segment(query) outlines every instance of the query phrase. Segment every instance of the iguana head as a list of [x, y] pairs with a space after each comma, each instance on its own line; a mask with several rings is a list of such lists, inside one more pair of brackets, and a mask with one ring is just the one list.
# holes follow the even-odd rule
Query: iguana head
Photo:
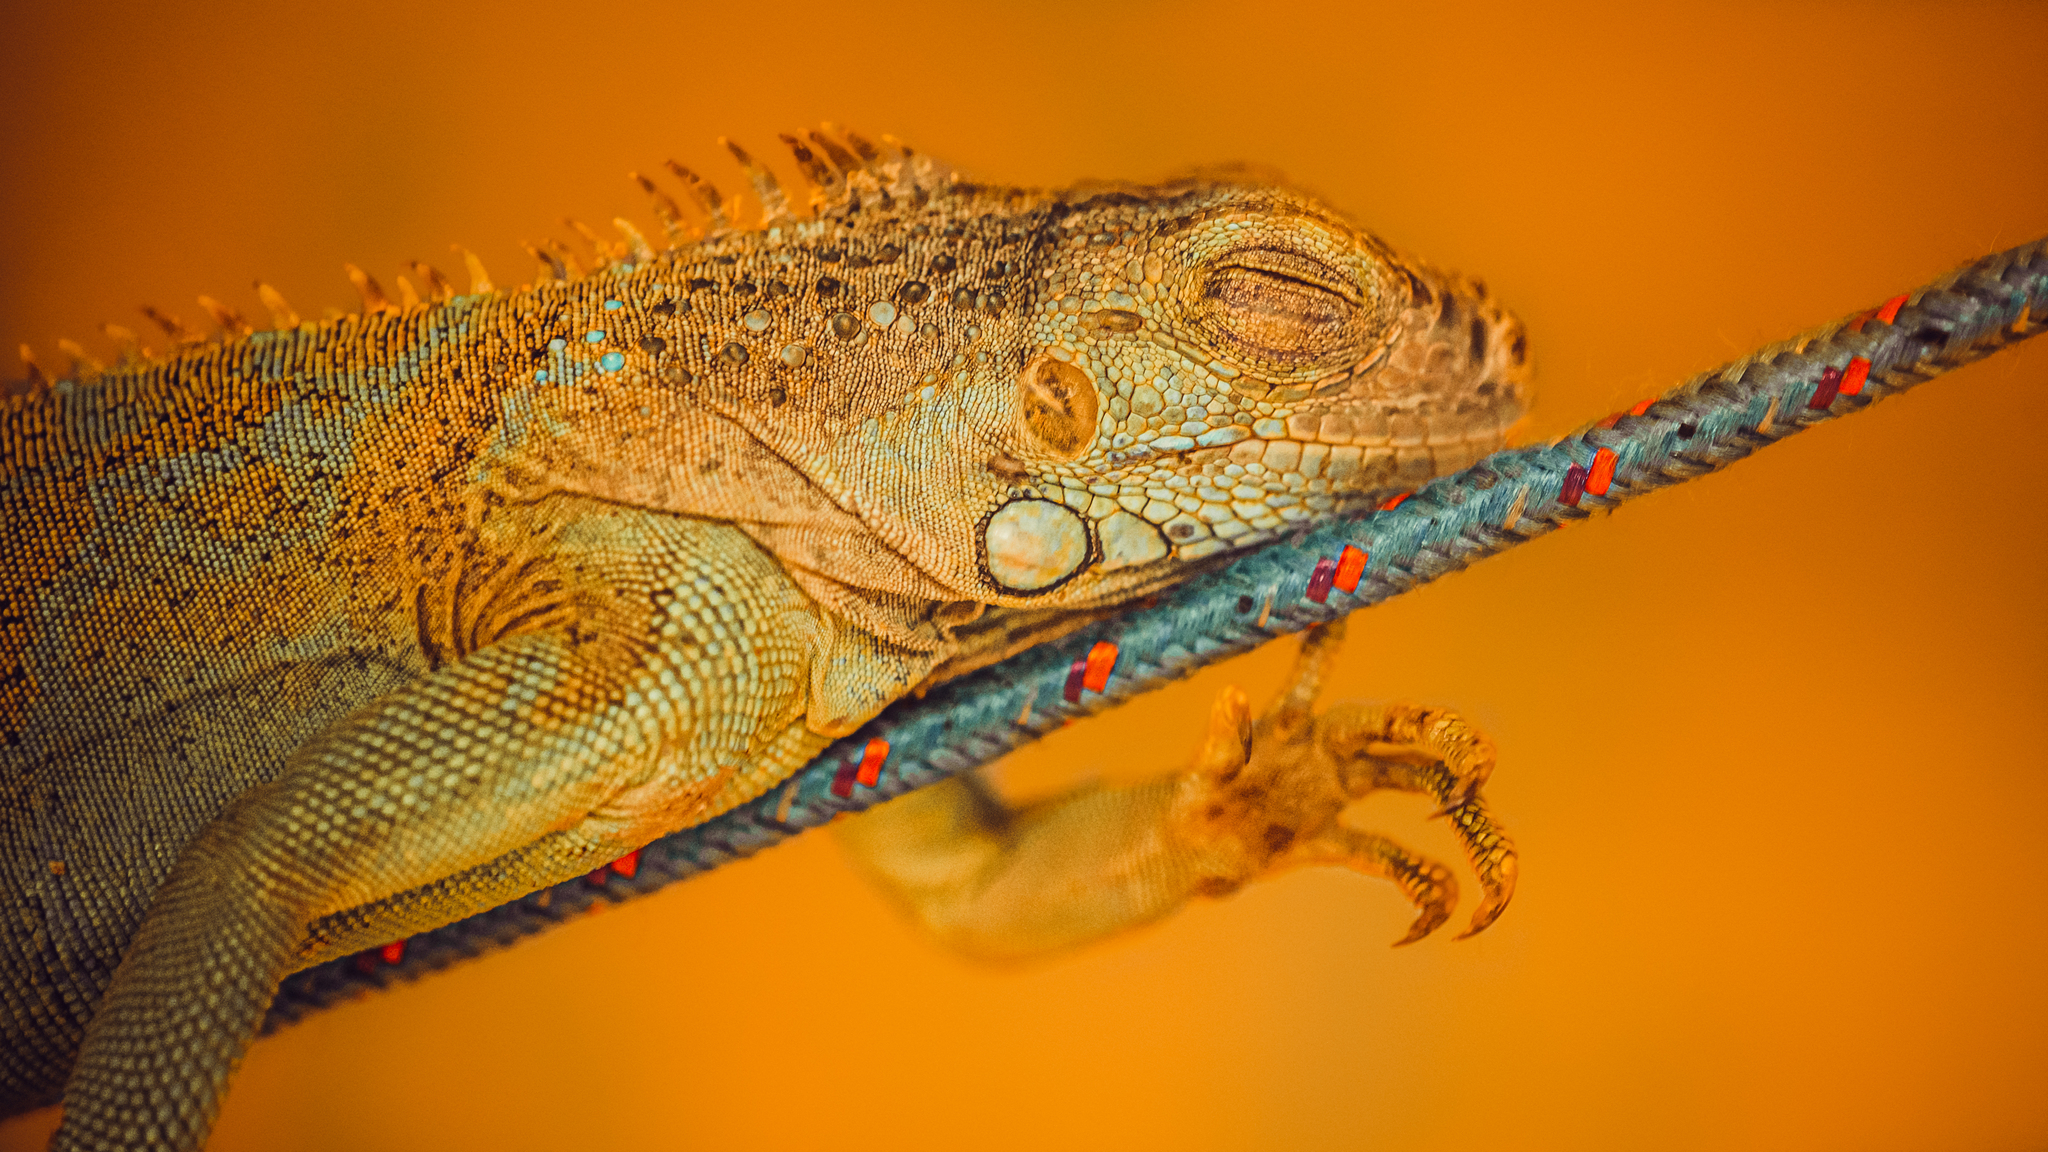
[[[660, 478], [616, 497], [735, 520], [778, 555], [813, 594], [892, 643], [929, 646], [978, 606], [1073, 611], [1125, 599], [1187, 574], [1189, 564], [1262, 542], [1315, 515], [1411, 488], [1493, 451], [1522, 410], [1529, 375], [1522, 329], [1477, 283], [1409, 260], [1312, 197], [1276, 182], [1239, 176], [1042, 191], [975, 185], [919, 157], [812, 134], [820, 153], [789, 139], [813, 190], [814, 214], [795, 218], [779, 186], [741, 152], [768, 214], [761, 229], [733, 231], [713, 195], [713, 234], [640, 266], [617, 291], [629, 311], [587, 321], [608, 330], [625, 405], [664, 395], [649, 421], [676, 431]], [[622, 440], [608, 432], [582, 455], [620, 457]]]
[[1013, 414], [986, 466], [995, 480], [979, 493], [977, 553], [984, 588], [1007, 601], [1036, 598], [1083, 604], [1137, 586], [1180, 564], [1271, 539], [1289, 525], [1348, 503], [1381, 498], [1472, 462], [1503, 444], [1504, 429], [1521, 415], [1528, 370], [1522, 329], [1476, 282], [1426, 269], [1301, 193], [1271, 185], [1204, 181], [1159, 188], [1069, 193], [1050, 206], [1041, 242], [1023, 259], [1019, 322], [1009, 330]]
[[886, 174], [897, 190], [886, 205], [852, 187], [826, 202], [814, 223], [795, 226], [790, 335], [805, 338], [801, 367], [763, 355], [791, 402], [778, 423], [810, 427], [807, 474], [827, 477], [841, 500], [915, 567], [963, 601], [1019, 607], [1078, 607], [1121, 598], [1173, 578], [1186, 564], [1264, 541], [1314, 515], [1411, 488], [1493, 451], [1522, 411], [1529, 373], [1522, 329], [1477, 283], [1411, 261], [1313, 198], [1278, 183], [1237, 177], [1040, 192], [972, 185], [908, 155]]

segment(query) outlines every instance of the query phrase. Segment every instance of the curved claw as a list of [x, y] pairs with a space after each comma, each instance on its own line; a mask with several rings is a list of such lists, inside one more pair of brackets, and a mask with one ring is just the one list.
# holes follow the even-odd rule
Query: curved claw
[[1465, 931], [1453, 938], [1461, 941], [1476, 935], [1491, 925], [1503, 912], [1512, 897], [1514, 888], [1512, 862], [1511, 856], [1509, 873], [1505, 885], [1497, 887], [1493, 885], [1483, 885], [1485, 893], [1478, 908], [1474, 912]]
[[1407, 934], [1393, 943], [1391, 947], [1402, 947], [1422, 940], [1443, 924], [1450, 917], [1451, 901], [1434, 901], [1421, 907]]
[[1482, 931], [1497, 919], [1512, 899], [1518, 876], [1518, 857], [1511, 838], [1475, 797], [1451, 807], [1447, 812], [1481, 884], [1483, 897], [1466, 930], [1456, 938], [1465, 939]]
[[[1356, 761], [1370, 766], [1370, 770], [1356, 773], [1354, 797], [1379, 786], [1430, 795], [1439, 805], [1428, 819], [1447, 818], [1480, 882], [1483, 898], [1461, 940], [1481, 931], [1498, 918], [1513, 896], [1517, 874], [1517, 855], [1511, 838], [1487, 810], [1479, 787], [1482, 777], [1458, 771], [1441, 759], [1411, 760], [1417, 750], [1410, 746], [1369, 743]], [[1361, 709], [1347, 719], [1343, 748], [1355, 746], [1360, 717], [1368, 729], [1383, 714]], [[1463, 743], [1485, 748], [1484, 763], [1491, 769], [1491, 747], [1480, 737]], [[1396, 705], [1385, 710], [1385, 716], [1415, 710]], [[1441, 713], [1461, 729], [1463, 722]]]
[[1411, 853], [1398, 843], [1382, 837], [1369, 836], [1379, 872], [1396, 883], [1419, 912], [1406, 935], [1392, 945], [1398, 947], [1420, 941], [1447, 921], [1458, 900], [1458, 883], [1448, 868], [1431, 860]]
[[1334, 864], [1393, 882], [1418, 912], [1406, 935], [1392, 944], [1395, 948], [1420, 941], [1446, 922], [1458, 901], [1458, 882], [1449, 867], [1417, 854], [1390, 838], [1339, 826], [1329, 829], [1312, 841], [1298, 845], [1288, 855], [1288, 864]]

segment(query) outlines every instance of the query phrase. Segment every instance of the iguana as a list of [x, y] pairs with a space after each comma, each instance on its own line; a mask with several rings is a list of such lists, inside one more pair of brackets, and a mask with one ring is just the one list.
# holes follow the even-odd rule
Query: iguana
[[[783, 137], [810, 193], [806, 212], [740, 147], [760, 219], [740, 228], [735, 202], [676, 165], [690, 212], [644, 177], [672, 246], [657, 254], [628, 223], [585, 270], [565, 246], [540, 247], [541, 282], [500, 292], [472, 257], [466, 294], [421, 263], [394, 299], [356, 268], [362, 313], [306, 324], [267, 286], [272, 332], [207, 299], [223, 331], [209, 339], [158, 313], [174, 349], [42, 375], [0, 402], [0, 965], [0, 1114], [64, 1100], [54, 1148], [197, 1148], [282, 976], [438, 925], [583, 872], [760, 794], [894, 699], [1143, 596], [1304, 519], [1412, 486], [1493, 451], [1522, 410], [1530, 377], [1522, 328], [1476, 282], [1408, 259], [1303, 192], [1240, 173], [1050, 191], [978, 185], [899, 145], [828, 131]], [[1225, 697], [1190, 784], [1070, 804], [1003, 838], [962, 814], [988, 800], [965, 784], [887, 817], [901, 834], [871, 844], [882, 871], [934, 923], [986, 951], [1022, 951], [1116, 927], [1285, 862], [1330, 861], [1393, 877], [1440, 923], [1448, 877], [1388, 841], [1317, 834], [1346, 795], [1377, 784], [1470, 794], [1491, 764], [1491, 747], [1444, 712], [1343, 713], [1333, 740], [1354, 752], [1418, 749], [1441, 769], [1347, 771], [1319, 748], [1305, 709], [1328, 638], [1309, 647], [1298, 688], [1253, 739], [1242, 697]], [[948, 877], [1009, 860], [1010, 886], [978, 904]], [[1480, 927], [1505, 897], [1498, 858]]]

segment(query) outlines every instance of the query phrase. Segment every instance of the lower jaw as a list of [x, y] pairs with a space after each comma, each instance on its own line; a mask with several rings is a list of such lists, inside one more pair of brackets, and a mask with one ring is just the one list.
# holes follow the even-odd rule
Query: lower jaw
[[[1271, 446], [1282, 444], [1321, 449], [1314, 477], [1291, 471], [1278, 474], [1294, 491], [1278, 494], [1285, 503], [1256, 502], [1256, 508], [1233, 507], [1229, 516], [1209, 512], [1215, 504], [1164, 525], [1173, 560], [1185, 562], [1251, 547], [1279, 538], [1299, 524], [1336, 514], [1369, 508], [1400, 492], [1411, 491], [1436, 477], [1458, 471], [1502, 446], [1504, 439], [1496, 435], [1474, 440], [1430, 445], [1328, 445], [1289, 441], [1243, 441], [1232, 450], [1231, 459], [1263, 460]], [[1201, 525], [1176, 538], [1173, 527], [1193, 521]]]

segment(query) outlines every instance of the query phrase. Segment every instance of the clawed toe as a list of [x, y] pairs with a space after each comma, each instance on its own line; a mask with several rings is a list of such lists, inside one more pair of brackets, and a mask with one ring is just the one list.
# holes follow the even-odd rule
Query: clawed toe
[[1424, 939], [1447, 921], [1458, 900], [1458, 884], [1449, 869], [1433, 861], [1411, 854], [1399, 845], [1380, 837], [1371, 837], [1386, 846], [1387, 868], [1381, 873], [1396, 883], [1417, 909], [1417, 914], [1407, 933], [1392, 946], [1401, 947]]
[[1447, 922], [1458, 901], [1458, 884], [1450, 869], [1377, 834], [1346, 829], [1336, 821], [1344, 807], [1374, 790], [1387, 789], [1427, 795], [1438, 805], [1434, 816], [1449, 820], [1480, 885], [1481, 900], [1460, 940], [1485, 929], [1502, 914], [1514, 893], [1518, 861], [1512, 841], [1486, 808], [1480, 792], [1495, 763], [1492, 742], [1452, 711], [1424, 706], [1341, 704], [1317, 716], [1315, 699], [1342, 634], [1338, 627], [1313, 629], [1306, 638], [1290, 684], [1253, 726], [1243, 692], [1228, 688], [1216, 701], [1201, 748], [1180, 792], [1183, 830], [1192, 841], [1208, 845], [1219, 861], [1218, 890], [1234, 888], [1264, 871], [1306, 864], [1338, 865], [1394, 882], [1416, 909], [1416, 917], [1396, 947], [1420, 941]]
[[1483, 895], [1479, 906], [1472, 915], [1468, 928], [1456, 938], [1465, 939], [1485, 929], [1501, 915], [1513, 896], [1518, 874], [1518, 857], [1512, 842], [1478, 797], [1474, 796], [1448, 808], [1446, 813], [1480, 882]]
[[1424, 908], [1412, 924], [1407, 934], [1394, 942], [1393, 947], [1400, 947], [1420, 941], [1442, 925], [1449, 917], [1450, 909], [1447, 904], [1433, 904]]

